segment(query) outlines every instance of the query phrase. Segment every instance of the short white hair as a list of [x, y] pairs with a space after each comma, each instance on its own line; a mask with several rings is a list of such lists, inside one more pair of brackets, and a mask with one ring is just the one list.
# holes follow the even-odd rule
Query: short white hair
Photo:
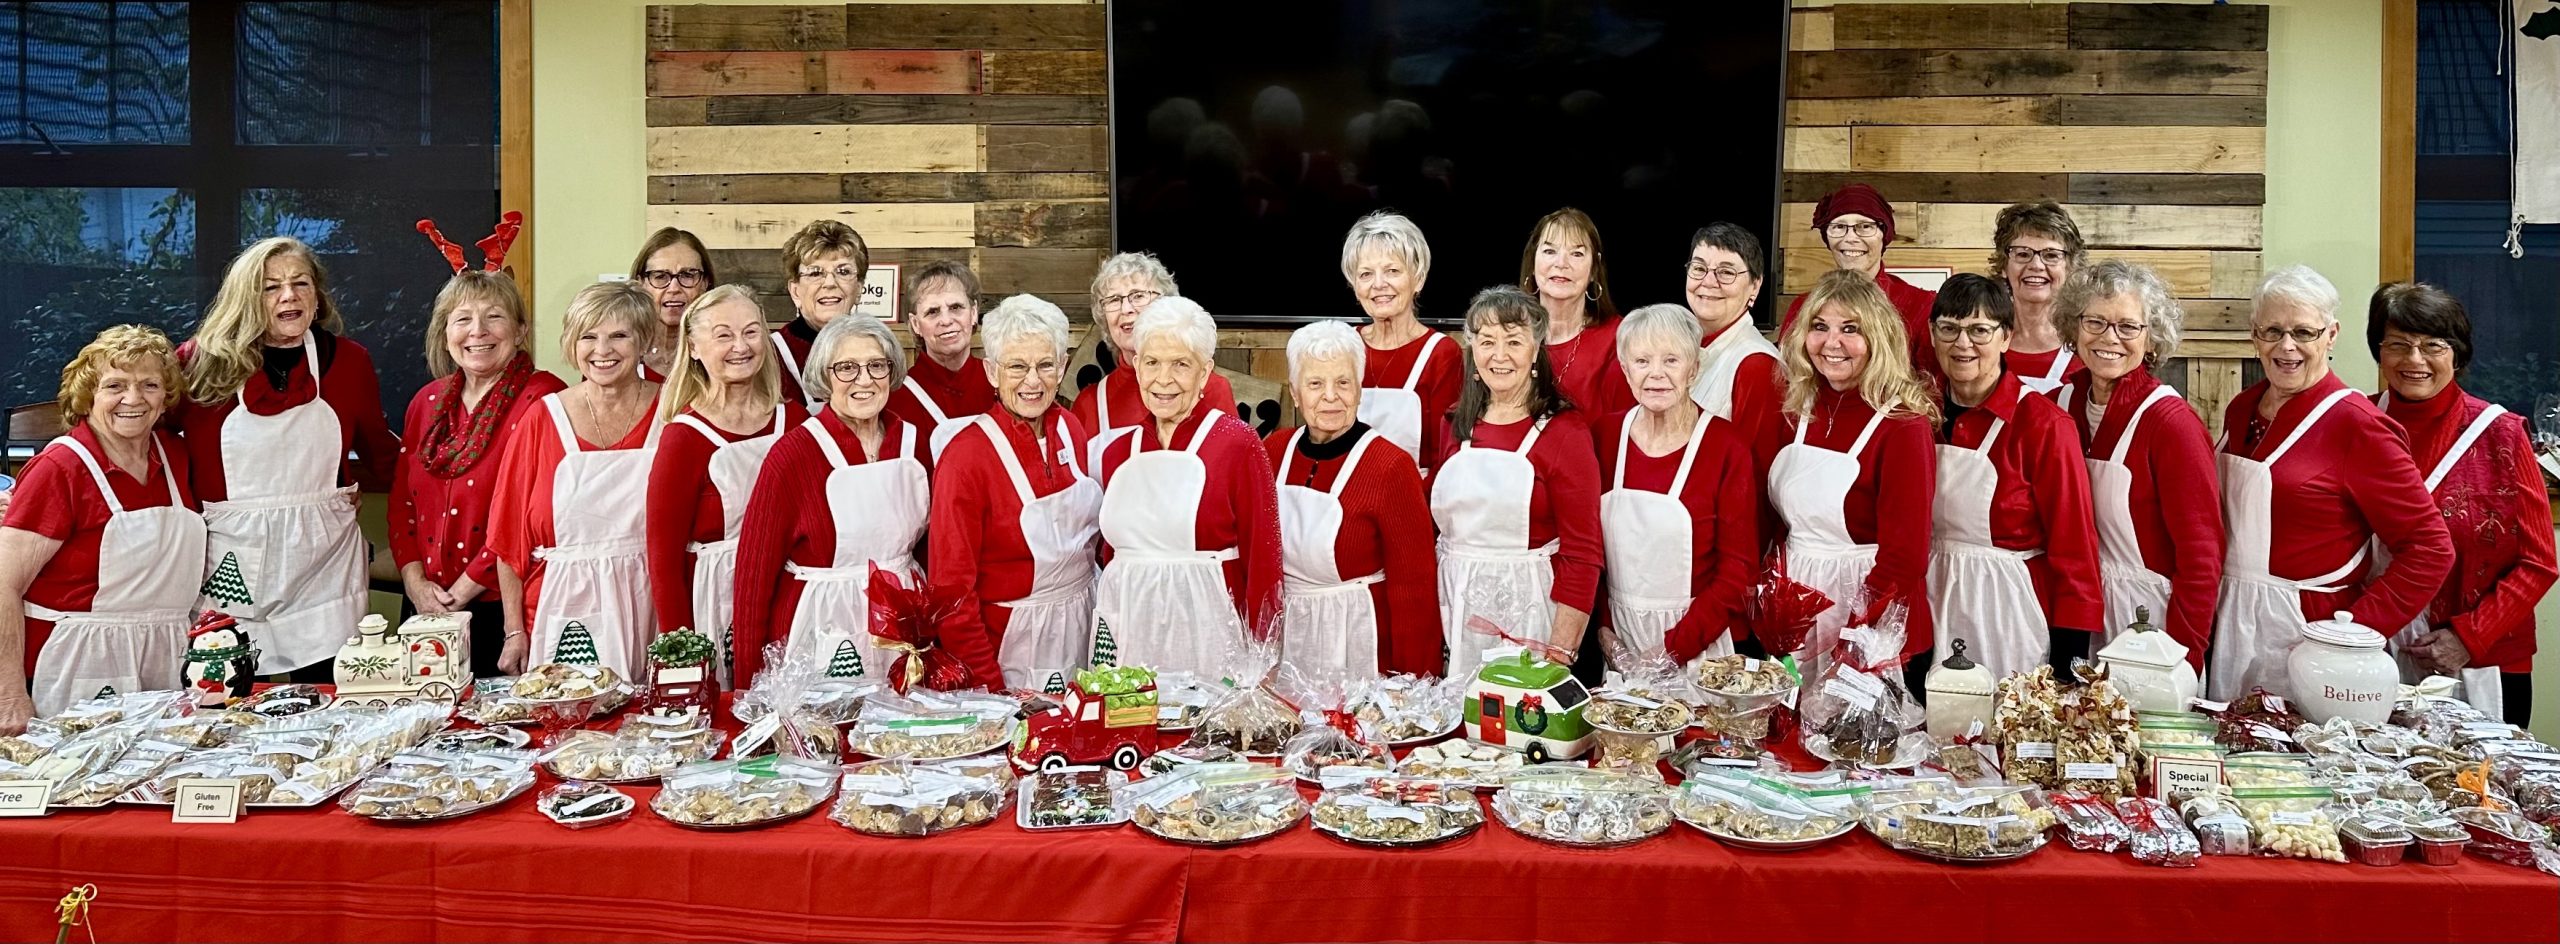
[[2327, 278], [2308, 266], [2297, 264], [2281, 268], [2265, 276], [2253, 293], [2251, 309], [2252, 319], [2272, 301], [2286, 301], [2309, 308], [2320, 314], [2325, 324], [2334, 325], [2338, 323], [2336, 313], [2341, 301], [2338, 290]]
[[1703, 328], [1687, 307], [1678, 304], [1660, 303], [1640, 307], [1624, 316], [1617, 328], [1615, 353], [1622, 362], [1640, 344], [1663, 344], [1682, 351], [1692, 351], [1702, 346]]
[[1152, 337], [1162, 333], [1183, 343], [1206, 364], [1213, 366], [1217, 342], [1217, 327], [1211, 316], [1196, 301], [1176, 296], [1169, 296], [1151, 304], [1139, 317], [1132, 328], [1130, 358], [1134, 359], [1138, 351], [1143, 350]]
[[1065, 359], [1070, 346], [1068, 322], [1061, 307], [1031, 294], [1018, 294], [1002, 300], [984, 316], [979, 332], [985, 357], [990, 360], [1000, 359], [1017, 342], [1033, 339], [1049, 341], [1054, 356]]
[[1346, 283], [1354, 280], [1359, 257], [1366, 250], [1375, 247], [1402, 261], [1412, 270], [1417, 284], [1427, 279], [1432, 261], [1431, 250], [1420, 229], [1407, 217], [1388, 211], [1378, 211], [1361, 218], [1350, 228], [1343, 245], [1340, 263]]
[[1293, 388], [1301, 378], [1303, 364], [1308, 361], [1346, 358], [1350, 360], [1354, 378], [1364, 376], [1366, 345], [1354, 329], [1344, 322], [1327, 320], [1308, 324], [1292, 332], [1286, 344], [1287, 376]]
[[801, 368], [803, 390], [820, 392], [831, 398], [836, 389], [829, 368], [846, 342], [856, 338], [867, 338], [877, 343], [892, 366], [887, 385], [893, 389], [902, 383], [908, 369], [904, 350], [892, 331], [876, 317], [860, 312], [848, 312], [831, 320], [813, 341], [808, 361]]
[[1180, 296], [1178, 284], [1169, 269], [1152, 253], [1140, 251], [1119, 253], [1108, 258], [1098, 267], [1089, 291], [1094, 320], [1098, 322], [1103, 320], [1103, 289], [1110, 283], [1128, 277], [1142, 277], [1155, 282], [1156, 290], [1167, 296]]

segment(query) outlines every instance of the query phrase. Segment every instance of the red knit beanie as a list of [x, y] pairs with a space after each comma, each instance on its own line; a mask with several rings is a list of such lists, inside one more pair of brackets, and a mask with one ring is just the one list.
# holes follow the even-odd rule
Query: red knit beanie
[[1890, 246], [1895, 237], [1895, 226], [1892, 208], [1883, 196], [1871, 186], [1861, 183], [1849, 183], [1816, 203], [1813, 219], [1813, 228], [1818, 231], [1825, 230], [1833, 220], [1840, 216], [1852, 214], [1864, 215], [1877, 221], [1881, 228], [1883, 243]]

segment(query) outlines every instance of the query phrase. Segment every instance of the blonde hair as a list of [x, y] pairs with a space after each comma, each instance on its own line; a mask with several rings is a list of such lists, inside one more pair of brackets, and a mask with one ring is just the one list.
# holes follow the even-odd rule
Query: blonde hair
[[278, 256], [299, 256], [309, 267], [317, 304], [313, 327], [343, 334], [343, 320], [329, 293], [326, 274], [313, 250], [300, 240], [284, 235], [258, 241], [233, 259], [215, 297], [192, 338], [194, 349], [184, 369], [187, 395], [198, 403], [209, 404], [238, 394], [248, 380], [263, 368], [262, 341], [271, 323], [263, 297], [266, 265]]
[[457, 370], [458, 366], [448, 348], [445, 336], [453, 312], [463, 304], [471, 302], [493, 303], [502, 308], [518, 325], [516, 349], [529, 354], [532, 348], [522, 293], [510, 272], [466, 269], [450, 278], [434, 299], [425, 334], [425, 358], [432, 377], [443, 378]]
[[651, 299], [637, 283], [626, 281], [597, 282], [579, 291], [572, 301], [565, 315], [560, 341], [563, 358], [574, 363], [577, 359], [576, 344], [582, 334], [608, 323], [617, 323], [632, 330], [635, 338], [645, 339], [653, 336], [658, 327]]
[[1825, 382], [1814, 369], [1804, 343], [1810, 325], [1826, 307], [1836, 303], [1846, 310], [1866, 342], [1868, 358], [1858, 382], [1858, 394], [1878, 411], [1919, 416], [1934, 424], [1939, 418], [1938, 400], [1929, 382], [1921, 378], [1910, 361], [1909, 340], [1901, 315], [1875, 280], [1852, 269], [1827, 272], [1804, 297], [1798, 315], [1786, 329], [1779, 343], [1788, 379], [1783, 410], [1800, 419], [1808, 416], [1818, 388]]
[[[757, 321], [762, 322], [761, 308], [752, 290], [744, 285], [731, 284], [714, 287], [688, 304], [681, 315], [667, 379], [662, 389], [659, 412], [661, 420], [671, 421], [690, 407], [712, 384], [706, 368], [693, 358], [690, 336], [702, 314], [719, 305], [733, 302], [746, 305], [757, 313]], [[768, 409], [782, 399], [778, 362], [767, 342], [759, 352], [761, 360], [751, 384], [756, 400]]]
[[65, 428], [75, 427], [85, 420], [95, 404], [96, 388], [100, 378], [108, 368], [134, 369], [146, 358], [157, 359], [164, 390], [175, 396], [183, 380], [170, 339], [158, 329], [144, 325], [128, 324], [108, 327], [87, 344], [62, 368], [57, 402]]

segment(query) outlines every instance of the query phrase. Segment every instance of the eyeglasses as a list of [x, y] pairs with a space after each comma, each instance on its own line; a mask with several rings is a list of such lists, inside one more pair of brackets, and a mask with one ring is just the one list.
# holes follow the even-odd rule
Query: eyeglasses
[[1872, 238], [1882, 234], [1881, 224], [1871, 221], [1854, 223], [1836, 222], [1826, 227], [1824, 232], [1833, 239], [1844, 238], [1854, 234], [1863, 238]]
[[2006, 259], [2010, 264], [2022, 267], [2040, 260], [2048, 268], [2059, 267], [2069, 260], [2070, 254], [2067, 250], [2059, 249], [2036, 250], [2023, 247], [2012, 247], [2005, 251]]
[[2442, 339], [2431, 338], [2414, 344], [2397, 340], [2380, 342], [2379, 347], [2381, 352], [2403, 357], [2410, 355], [2413, 350], [2431, 358], [2450, 356], [2454, 351], [2454, 344]]
[[1711, 276], [1717, 285], [1731, 285], [1747, 274], [1747, 270], [1728, 266], [1709, 267], [1699, 263], [1691, 262], [1685, 268], [1687, 278], [1694, 281], [1705, 281]]
[[845, 264], [829, 269], [816, 266], [804, 267], [799, 270], [796, 278], [800, 280], [817, 280], [831, 275], [843, 282], [857, 284], [863, 280], [863, 271], [849, 264]]
[[641, 277], [645, 284], [652, 288], [665, 288], [672, 284], [680, 284], [686, 287], [695, 287], [701, 284], [705, 276], [704, 270], [695, 268], [688, 268], [683, 270], [673, 271], [654, 269], [644, 271]]
[[1134, 290], [1124, 293], [1105, 296], [1100, 300], [1104, 310], [1117, 310], [1125, 306], [1144, 306], [1163, 296], [1162, 292], [1150, 290]]
[[2147, 325], [2141, 322], [2115, 322], [2097, 318], [2083, 318], [2078, 325], [2082, 336], [2097, 337], [2112, 333], [2117, 340], [2129, 341], [2134, 340], [2145, 332]]
[[838, 361], [828, 365], [829, 374], [838, 382], [853, 382], [866, 372], [871, 379], [885, 379], [890, 376], [894, 365], [884, 358], [865, 361]]
[[1018, 362], [1010, 362], [1000, 365], [1000, 373], [1009, 382], [1020, 382], [1035, 372], [1044, 377], [1055, 376], [1060, 370], [1060, 364], [1055, 360], [1044, 360], [1035, 365]]
[[2258, 342], [2264, 344], [2277, 344], [2289, 338], [2299, 345], [2311, 345], [2319, 342], [2328, 336], [2331, 327], [2285, 329], [2273, 325], [2252, 330], [2252, 337]]
[[1939, 342], [1950, 343], [1962, 337], [1977, 345], [1988, 343], [2000, 332], [2006, 329], [1994, 324], [1961, 324], [1951, 321], [1937, 321], [1932, 324], [1933, 335]]

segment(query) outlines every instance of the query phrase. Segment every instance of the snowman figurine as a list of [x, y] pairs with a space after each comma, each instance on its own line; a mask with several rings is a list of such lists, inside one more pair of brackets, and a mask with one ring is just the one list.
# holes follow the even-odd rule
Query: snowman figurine
[[189, 631], [189, 646], [184, 656], [182, 676], [188, 688], [195, 692], [198, 706], [219, 706], [248, 696], [255, 681], [255, 670], [259, 654], [231, 616], [218, 610], [206, 610]]

